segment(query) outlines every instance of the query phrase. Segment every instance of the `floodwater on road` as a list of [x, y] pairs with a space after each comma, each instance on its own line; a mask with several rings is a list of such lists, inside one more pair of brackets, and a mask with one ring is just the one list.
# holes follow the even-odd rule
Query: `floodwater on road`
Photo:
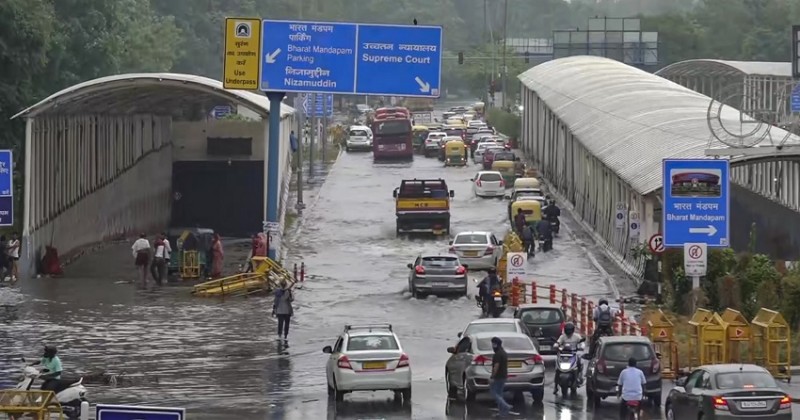
[[[222, 300], [191, 298], [187, 287], [173, 285], [152, 291], [137, 290], [126, 282], [135, 278], [128, 244], [116, 245], [83, 258], [68, 268], [66, 278], [24, 280], [19, 286], [0, 288], [0, 380], [13, 383], [20, 368], [14, 357], [38, 355], [44, 343], [58, 344], [66, 372], [105, 372], [119, 376], [116, 384], [94, 383], [88, 385], [92, 402], [186, 407], [192, 419], [271, 419], [368, 418], [401, 419], [487, 418], [492, 416], [490, 400], [482, 395], [473, 406], [447, 400], [443, 381], [446, 347], [456, 344], [456, 333], [479, 314], [470, 289], [470, 297], [412, 299], [407, 290], [408, 264], [420, 253], [447, 252], [447, 238], [396, 238], [392, 190], [405, 178], [444, 178], [455, 194], [452, 204], [452, 231], [489, 230], [502, 237], [508, 228], [507, 201], [473, 197], [470, 180], [479, 167], [446, 168], [437, 160], [416, 156], [413, 163], [373, 163], [371, 154], [343, 154], [320, 189], [316, 200], [308, 200], [295, 237], [286, 238], [293, 258], [302, 258], [310, 275], [296, 295], [295, 312], [288, 344], [277, 341], [275, 318], [270, 317], [271, 298], [257, 297]], [[323, 346], [332, 344], [346, 323], [391, 322], [410, 358], [413, 375], [413, 401], [410, 407], [396, 406], [390, 393], [349, 394], [338, 407], [327, 401]], [[585, 256], [586, 249], [574, 223], [566, 216], [562, 232], [552, 252], [530, 259], [528, 270], [537, 281], [594, 298], [610, 294], [606, 280]], [[545, 402], [536, 408], [528, 399], [523, 418], [617, 418], [616, 402], [605, 403], [597, 410], [588, 409], [583, 395], [567, 399], [552, 396], [549, 373]]]

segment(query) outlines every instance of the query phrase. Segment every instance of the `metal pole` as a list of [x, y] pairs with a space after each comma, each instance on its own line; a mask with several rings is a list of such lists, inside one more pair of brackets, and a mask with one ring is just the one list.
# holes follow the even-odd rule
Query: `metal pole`
[[504, 0], [504, 23], [503, 46], [502, 61], [503, 65], [502, 86], [502, 90], [503, 94], [502, 101], [503, 108], [505, 108], [507, 103], [506, 99], [507, 75], [507, 64], [506, 60], [507, 52], [507, 36], [508, 14], [508, 0]]
[[[268, 230], [277, 236], [281, 232], [274, 227], [280, 222], [279, 214], [280, 188], [279, 177], [281, 141], [280, 142], [281, 102], [286, 93], [280, 92], [271, 92], [267, 94], [270, 104], [267, 156], [266, 185], [266, 214], [265, 220], [269, 226]], [[268, 252], [269, 258], [276, 260], [277, 254], [277, 247], [273, 246]]]
[[326, 153], [328, 137], [328, 118], [325, 114], [325, 105], [323, 105], [322, 129], [322, 142], [321, 140], [322, 147], [321, 156], [321, 160], [324, 166], [326, 160]]
[[302, 210], [305, 206], [303, 200], [303, 164], [304, 166], [303, 157], [304, 138], [305, 120], [305, 114], [303, 108], [301, 95], [297, 95], [294, 102], [295, 108], [298, 116], [297, 121], [297, 128], [296, 133], [298, 145], [297, 154], [295, 161], [297, 165], [295, 169], [297, 173], [297, 177], [296, 181], [297, 185], [297, 197], [296, 210]]
[[308, 102], [310, 121], [310, 129], [309, 158], [309, 175], [308, 173], [309, 181], [314, 175], [314, 153], [316, 130], [316, 119], [315, 114], [316, 94], [312, 93], [308, 95]]
[[[483, 31], [483, 40], [484, 46], [489, 45], [488, 28], [488, 0], [484, 0], [483, 9], [483, 21], [484, 26]], [[488, 76], [488, 67], [486, 62], [484, 60], [483, 65], [484, 80], [486, 84], [484, 87], [484, 101], [488, 103], [489, 101], [488, 95], [489, 85], [491, 83], [491, 79]]]

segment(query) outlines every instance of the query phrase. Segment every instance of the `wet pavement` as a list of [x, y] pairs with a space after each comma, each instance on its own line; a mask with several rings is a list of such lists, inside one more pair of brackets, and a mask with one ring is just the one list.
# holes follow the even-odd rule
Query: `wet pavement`
[[[299, 221], [296, 237], [286, 239], [293, 256], [302, 256], [310, 275], [296, 295], [295, 312], [288, 345], [276, 340], [276, 320], [270, 317], [272, 299], [259, 297], [220, 300], [191, 298], [185, 285], [174, 285], [151, 291], [138, 290], [126, 282], [135, 278], [127, 243], [84, 257], [68, 268], [66, 279], [29, 279], [17, 287], [0, 289], [0, 383], [13, 382], [19, 367], [12, 357], [37, 355], [43, 343], [57, 343], [67, 372], [106, 372], [105, 379], [88, 385], [92, 402], [186, 407], [191, 419], [491, 419], [493, 404], [486, 395], [470, 406], [447, 400], [443, 379], [447, 347], [456, 343], [456, 333], [479, 314], [472, 297], [412, 299], [407, 290], [407, 265], [421, 252], [447, 252], [447, 239], [395, 237], [393, 190], [403, 178], [445, 178], [456, 194], [452, 204], [452, 231], [489, 230], [502, 237], [508, 227], [506, 201], [475, 198], [471, 192], [469, 180], [479, 168], [443, 168], [440, 161], [416, 156], [413, 163], [373, 164], [371, 154], [342, 154]], [[391, 393], [348, 394], [338, 407], [327, 401], [323, 346], [332, 344], [345, 323], [391, 322], [412, 362], [414, 399], [409, 407], [394, 403]], [[562, 222], [565, 227], [550, 253], [537, 255], [528, 266], [536, 281], [595, 297], [611, 295], [606, 276], [591, 263], [584, 253], [592, 247], [567, 215]], [[527, 419], [617, 419], [617, 404], [612, 401], [590, 409], [583, 394], [565, 399], [551, 395], [552, 368], [550, 364], [544, 403], [535, 407], [530, 399], [516, 407]], [[652, 412], [649, 418], [660, 418], [660, 413]]]

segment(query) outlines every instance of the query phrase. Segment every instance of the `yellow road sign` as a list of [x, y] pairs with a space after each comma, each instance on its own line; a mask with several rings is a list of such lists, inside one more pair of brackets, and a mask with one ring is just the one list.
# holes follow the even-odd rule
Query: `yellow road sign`
[[225, 89], [257, 90], [259, 85], [261, 30], [261, 20], [257, 18], [226, 18], [225, 33], [224, 66], [223, 85]]

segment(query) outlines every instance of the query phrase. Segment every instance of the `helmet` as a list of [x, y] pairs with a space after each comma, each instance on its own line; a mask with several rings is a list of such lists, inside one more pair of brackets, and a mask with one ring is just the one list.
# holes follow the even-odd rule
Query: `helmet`
[[495, 267], [491, 267], [487, 270], [489, 275], [492, 275], [497, 273], [496, 269]]
[[556, 204], [554, 199], [550, 199], [548, 203], [550, 205], [555, 206], [555, 204]]
[[575, 330], [575, 325], [571, 322], [569, 322], [565, 324], [564, 329], [564, 333], [567, 335], [571, 335], [573, 334]]
[[48, 358], [52, 358], [56, 356], [58, 351], [57, 347], [55, 346], [49, 345], [45, 345], [44, 349], [44, 353], [43, 357]]
[[598, 307], [600, 305], [606, 304], [604, 305], [609, 305], [609, 303], [607, 299], [603, 298], [601, 298], [598, 303]]

